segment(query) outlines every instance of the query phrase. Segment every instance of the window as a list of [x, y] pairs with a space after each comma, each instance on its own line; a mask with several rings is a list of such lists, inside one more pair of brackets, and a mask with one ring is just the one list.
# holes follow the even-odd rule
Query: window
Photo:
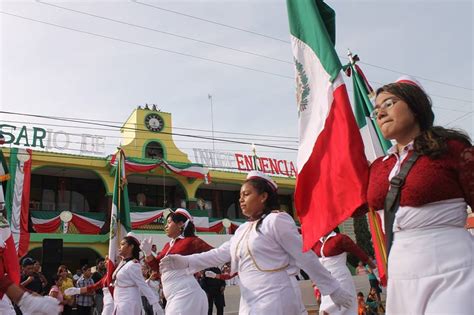
[[97, 179], [88, 179], [51, 176], [33, 174], [31, 180], [30, 208], [33, 210], [54, 211], [93, 212], [105, 212], [107, 209], [107, 198], [105, 194], [105, 189], [101, 180]]
[[149, 143], [148, 143], [145, 150], [145, 157], [151, 159], [162, 159], [164, 156], [164, 152], [163, 148], [160, 143], [153, 141]]
[[215, 218], [224, 218], [235, 219], [241, 217], [240, 213], [240, 209], [238, 206], [239, 195], [239, 191], [233, 191], [210, 189], [201, 189], [203, 188], [197, 190], [196, 196], [198, 199], [203, 201], [203, 210], [207, 211], [209, 216]]

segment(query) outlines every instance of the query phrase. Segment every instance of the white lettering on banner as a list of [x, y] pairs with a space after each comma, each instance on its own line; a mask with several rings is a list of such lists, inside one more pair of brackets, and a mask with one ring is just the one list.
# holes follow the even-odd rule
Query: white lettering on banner
[[[80, 150], [81, 154], [87, 153], [90, 154], [105, 154], [105, 143], [106, 139], [104, 136], [100, 136], [87, 134], [78, 134], [68, 133], [62, 130], [58, 131], [36, 127], [30, 128], [26, 126], [17, 127], [17, 126], [6, 124], [0, 124], [0, 132], [5, 138], [5, 144], [12, 144], [16, 146], [39, 148], [44, 149], [49, 151], [54, 150], [59, 150], [63, 151], [68, 150], [74, 150], [73, 145], [80, 142]], [[71, 137], [79, 137], [81, 141], [70, 142]], [[75, 145], [77, 151], [79, 145]]]
[[228, 152], [214, 151], [210, 149], [201, 149], [193, 148], [195, 161], [198, 163], [206, 165], [210, 167], [219, 168], [231, 168], [235, 167], [235, 162], [233, 154]]
[[212, 168], [233, 169], [247, 172], [256, 169], [256, 165], [262, 172], [275, 175], [281, 175], [291, 177], [295, 177], [297, 172], [296, 169], [295, 164], [291, 161], [266, 157], [255, 157], [251, 155], [247, 155], [238, 153], [233, 153], [217, 151], [210, 149], [203, 149], [193, 148], [195, 162], [205, 165]]
[[104, 152], [105, 150], [105, 137], [101, 136], [94, 135], [88, 134], [82, 134], [81, 141], [81, 154], [88, 153]]
[[[68, 149], [69, 145], [69, 135], [63, 131], [59, 131], [53, 134], [53, 145], [56, 149], [63, 150]], [[65, 137], [63, 141], [61, 143], [60, 138], [58, 142], [58, 137], [61, 136], [62, 135]], [[63, 143], [63, 145], [58, 145]], [[59, 141], [59, 144], [58, 143]]]

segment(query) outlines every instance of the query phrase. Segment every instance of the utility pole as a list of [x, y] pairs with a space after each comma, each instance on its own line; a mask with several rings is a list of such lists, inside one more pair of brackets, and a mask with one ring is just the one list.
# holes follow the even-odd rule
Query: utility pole
[[213, 154], [215, 157], [215, 143], [214, 130], [213, 113], [213, 99], [211, 94], [208, 94], [208, 98], [210, 102], [211, 116], [211, 124], [212, 138]]

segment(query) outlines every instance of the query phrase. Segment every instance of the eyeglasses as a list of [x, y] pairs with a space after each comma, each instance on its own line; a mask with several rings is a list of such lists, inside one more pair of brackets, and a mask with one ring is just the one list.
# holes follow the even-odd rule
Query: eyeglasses
[[376, 120], [379, 114], [380, 110], [389, 110], [400, 100], [395, 98], [394, 98], [390, 98], [386, 100], [385, 100], [381, 105], [377, 107], [371, 112], [370, 117], [371, 119]]

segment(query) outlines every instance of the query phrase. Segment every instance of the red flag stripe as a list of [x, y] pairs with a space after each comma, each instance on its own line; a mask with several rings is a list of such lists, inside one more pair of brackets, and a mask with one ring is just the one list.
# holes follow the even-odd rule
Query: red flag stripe
[[295, 205], [302, 223], [303, 243], [303, 250], [310, 250], [319, 239], [332, 230], [353, 214], [356, 209], [366, 203], [366, 192], [368, 180], [368, 165], [365, 157], [362, 139], [351, 109], [345, 85], [343, 84], [334, 90], [334, 99], [323, 130], [318, 137], [310, 157], [297, 177], [295, 196]]

